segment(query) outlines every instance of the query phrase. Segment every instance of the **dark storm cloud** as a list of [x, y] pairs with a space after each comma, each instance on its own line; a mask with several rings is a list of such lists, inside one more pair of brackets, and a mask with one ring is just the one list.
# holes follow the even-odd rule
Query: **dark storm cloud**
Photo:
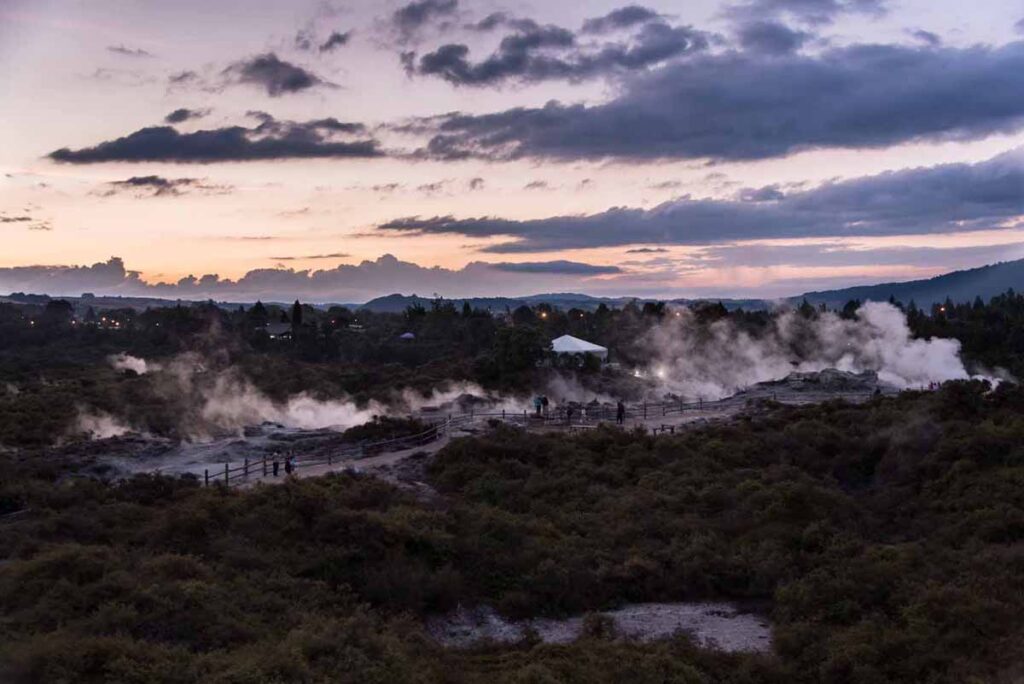
[[184, 108], [180, 108], [173, 111], [166, 116], [164, 120], [166, 123], [173, 124], [181, 123], [190, 120], [202, 118], [208, 114], [210, 110], [196, 110]]
[[0, 222], [5, 224], [10, 223], [15, 223], [30, 222], [34, 220], [31, 216], [24, 215], [16, 216], [10, 216], [0, 215]]
[[335, 31], [318, 47], [319, 52], [330, 52], [349, 43], [351, 36], [351, 32], [341, 32]]
[[169, 126], [148, 127], [120, 138], [77, 150], [65, 148], [52, 152], [49, 156], [54, 161], [79, 164], [120, 161], [139, 162], [148, 161], [194, 163], [228, 162], [304, 158], [364, 158], [381, 156], [377, 141], [371, 138], [338, 140], [339, 136], [350, 136], [364, 132], [362, 125], [342, 122], [332, 118], [302, 122], [277, 120], [264, 113], [252, 113], [260, 119], [259, 125], [253, 128], [238, 126], [182, 133]]
[[181, 195], [192, 191], [207, 194], [227, 194], [233, 190], [232, 186], [213, 184], [199, 178], [170, 178], [154, 175], [134, 176], [122, 181], [113, 181], [105, 184], [106, 189], [99, 194], [106, 197], [127, 192], [136, 196], [153, 197], [172, 197]]
[[906, 170], [826, 184], [817, 188], [783, 194], [771, 185], [766, 193], [752, 193], [761, 201], [698, 199], [673, 200], [650, 210], [615, 208], [598, 214], [518, 221], [490, 217], [459, 219], [449, 216], [399, 219], [379, 226], [380, 231], [417, 235], [454, 234], [472, 238], [510, 237], [510, 241], [483, 249], [495, 253], [532, 252], [639, 244], [654, 245], [694, 245], [756, 239], [875, 236], [943, 233], [997, 228], [1024, 214], [1024, 147], [977, 164], [954, 164]]
[[490, 264], [496, 270], [513, 273], [537, 274], [541, 273], [571, 275], [583, 275], [588, 276], [595, 275], [618, 274], [623, 270], [615, 266], [601, 266], [577, 262], [558, 260], [559, 261], [539, 262], [503, 263]]
[[655, 254], [668, 253], [670, 250], [663, 248], [638, 248], [626, 250], [626, 253], [631, 254]]
[[775, 17], [786, 14], [810, 24], [823, 24], [830, 23], [839, 15], [847, 13], [856, 13], [879, 16], [886, 12], [887, 0], [749, 0], [731, 6], [726, 13], [742, 19], [755, 19]]
[[744, 49], [754, 52], [773, 55], [780, 55], [793, 52], [799, 49], [813, 36], [809, 33], [792, 29], [781, 22], [760, 20], [748, 22], [740, 26], [737, 33], [740, 43]]
[[407, 71], [424, 76], [436, 76], [456, 85], [473, 86], [487, 86], [509, 81], [536, 82], [548, 80], [578, 81], [603, 76], [617, 72], [642, 70], [680, 56], [708, 48], [708, 36], [688, 26], [672, 26], [659, 21], [644, 24], [628, 42], [610, 42], [595, 46], [580, 46], [571, 30], [552, 25], [540, 25], [530, 20], [518, 20], [513, 31], [504, 37], [493, 54], [478, 62], [470, 61], [469, 47], [463, 44], [446, 44], [416, 60], [415, 55], [408, 53], [402, 56]]
[[150, 58], [154, 56], [153, 54], [145, 50], [138, 48], [131, 48], [122, 44], [115, 46], [108, 46], [106, 49], [110, 52], [124, 56], [140, 58]]
[[319, 86], [329, 86], [333, 85], [305, 69], [280, 59], [273, 53], [267, 53], [233, 63], [221, 73], [232, 81], [238, 83], [255, 85], [264, 89], [269, 96], [276, 97], [286, 94], [295, 94]]
[[588, 19], [583, 23], [582, 33], [603, 33], [626, 28], [660, 18], [659, 14], [651, 9], [637, 5], [630, 5], [615, 10], [602, 17]]
[[541, 108], [517, 108], [486, 115], [453, 114], [420, 122], [425, 127], [434, 126], [436, 133], [420, 155], [444, 159], [479, 157], [494, 159], [531, 157], [567, 160], [701, 158], [728, 160], [771, 158], [813, 148], [873, 148], [920, 140], [978, 139], [994, 133], [1018, 131], [1024, 124], [1024, 41], [995, 48], [984, 46], [963, 49], [873, 45], [860, 45], [830, 50], [818, 55], [789, 54], [770, 59], [738, 52], [698, 56], [631, 79], [619, 95], [599, 106], [568, 105], [553, 101]]
[[430, 24], [439, 18], [450, 16], [456, 12], [458, 5], [457, 0], [419, 0], [401, 7], [392, 14], [392, 22], [401, 37], [405, 40], [409, 40], [423, 27]]

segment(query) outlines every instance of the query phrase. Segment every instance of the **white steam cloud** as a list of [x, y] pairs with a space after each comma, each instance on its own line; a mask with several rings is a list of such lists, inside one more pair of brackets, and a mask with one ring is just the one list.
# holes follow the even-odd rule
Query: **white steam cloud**
[[876, 371], [881, 381], [902, 389], [969, 377], [960, 358], [960, 342], [952, 339], [913, 340], [903, 312], [888, 303], [868, 302], [859, 309], [855, 320], [846, 320], [831, 312], [820, 313], [810, 320], [790, 310], [773, 317], [767, 329], [752, 331], [742, 329], [729, 318], [706, 325], [696, 325], [693, 312], [684, 309], [653, 330], [646, 341], [653, 359], [647, 370], [661, 381], [665, 390], [690, 398], [718, 399], [730, 396], [757, 383], [784, 378], [792, 372], [815, 372], [830, 368], [851, 372]]
[[108, 414], [100, 412], [90, 412], [81, 410], [72, 431], [77, 434], [86, 434], [92, 439], [104, 439], [121, 436], [131, 431], [129, 427], [116, 418]]
[[160, 366], [157, 364], [150, 363], [143, 359], [122, 352], [108, 357], [108, 362], [117, 370], [129, 370], [141, 375], [143, 375], [149, 372], [159, 370]]

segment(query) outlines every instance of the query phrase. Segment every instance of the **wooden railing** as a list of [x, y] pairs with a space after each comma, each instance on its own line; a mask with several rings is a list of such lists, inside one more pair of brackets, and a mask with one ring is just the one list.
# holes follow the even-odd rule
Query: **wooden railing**
[[[415, 416], [425, 422], [433, 421], [431, 427], [417, 434], [393, 439], [347, 446], [319, 456], [293, 461], [296, 469], [353, 462], [383, 453], [401, 451], [425, 445], [447, 436], [454, 427], [484, 420], [492, 420], [529, 427], [557, 428], [561, 426], [573, 430], [595, 426], [600, 423], [617, 421], [617, 409], [614, 405], [592, 405], [576, 407], [571, 414], [564, 408], [538, 414], [534, 411], [505, 409], [479, 412], [473, 409], [458, 415], [448, 415], [440, 420], [436, 415], [422, 414]], [[663, 417], [682, 414], [689, 411], [718, 410], [735, 406], [745, 406], [752, 398], [743, 396], [713, 401], [672, 401], [632, 404], [625, 407], [623, 423], [648, 422]], [[245, 459], [241, 464], [226, 463], [222, 470], [205, 470], [203, 480], [206, 485], [218, 483], [233, 486], [247, 483], [272, 475], [272, 461], [265, 456], [254, 460]], [[872, 397], [872, 391], [845, 392], [799, 393], [800, 403], [814, 403], [830, 399], [866, 399]], [[654, 425], [654, 433], [673, 431], [672, 425]]]

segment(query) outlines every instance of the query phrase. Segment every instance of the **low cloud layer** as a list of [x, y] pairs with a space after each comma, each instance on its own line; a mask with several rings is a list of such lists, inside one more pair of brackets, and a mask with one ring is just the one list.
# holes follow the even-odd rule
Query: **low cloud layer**
[[280, 120], [260, 112], [254, 112], [260, 123], [254, 127], [237, 126], [183, 133], [170, 126], [161, 126], [145, 128], [120, 138], [77, 150], [65, 148], [52, 152], [49, 156], [54, 161], [79, 164], [107, 162], [152, 162], [209, 163], [304, 158], [365, 158], [381, 156], [377, 141], [366, 136], [362, 124], [343, 122], [330, 118], [299, 122]]
[[[540, 108], [517, 108], [485, 115], [454, 114], [422, 122], [436, 132], [422, 155], [438, 159], [457, 159], [475, 156], [490, 159], [541, 158], [564, 160], [703, 158], [737, 160], [778, 157], [813, 148], [878, 148], [911, 141], [971, 140], [1024, 127], [1024, 41], [998, 47], [934, 48], [925, 46], [861, 45], [831, 49], [815, 55], [788, 53], [768, 59], [752, 51], [697, 55], [630, 80], [621, 92], [603, 105], [568, 105], [553, 101]], [[445, 57], [443, 71], [456, 80], [480, 81], [493, 77], [474, 66], [465, 69], [455, 51]], [[778, 53], [786, 46], [778, 39], [761, 36], [751, 38]]]
[[597, 214], [518, 221], [487, 217], [458, 219], [451, 216], [396, 219], [378, 227], [383, 232], [423, 235], [455, 234], [473, 238], [508, 237], [512, 240], [484, 248], [490, 252], [533, 252], [627, 245], [697, 245], [757, 239], [876, 236], [940, 233], [999, 228], [1024, 215], [1024, 149], [1018, 149], [977, 164], [952, 164], [899, 171], [826, 184], [813, 189], [786, 194], [774, 186], [744, 191], [735, 200], [685, 199], [670, 201], [650, 210], [616, 208]]
[[[138, 272], [128, 270], [121, 259], [115, 258], [89, 266], [37, 266], [0, 268], [0, 292], [25, 292], [77, 296], [83, 292], [202, 300], [208, 298], [249, 302], [256, 299], [286, 301], [296, 298], [321, 302], [361, 302], [380, 295], [393, 293], [455, 296], [513, 294], [530, 294], [551, 288], [572, 285], [587, 286], [587, 279], [621, 273], [620, 268], [565, 261], [514, 263], [473, 262], [460, 269], [425, 267], [386, 255], [375, 260], [318, 270], [276, 268], [254, 269], [235, 281], [212, 274], [182, 278], [174, 283], [145, 283]], [[337, 255], [317, 255], [309, 258], [333, 257]]]

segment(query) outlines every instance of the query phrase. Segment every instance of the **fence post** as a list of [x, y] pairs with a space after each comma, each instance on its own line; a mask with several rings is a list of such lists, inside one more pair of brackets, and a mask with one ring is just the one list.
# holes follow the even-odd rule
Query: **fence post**
[[244, 479], [248, 480], [249, 470], [249, 462], [247, 457], [245, 457], [244, 460]]
[[703, 402], [702, 397], [699, 397], [699, 407], [701, 411], [703, 408]]
[[209, 471], [208, 469], [204, 469], [204, 486], [208, 486], [209, 484]]
[[225, 484], [229, 484], [229, 464], [225, 462], [225, 469], [224, 474], [225, 480]]
[[332, 464], [332, 456], [331, 452], [328, 452], [328, 465], [331, 466]]
[[262, 476], [265, 477], [267, 476], [267, 462], [265, 454], [262, 459]]
[[646, 422], [647, 418], [647, 404], [645, 400], [643, 403], [643, 418]]
[[506, 417], [506, 411], [503, 407], [502, 412], [502, 421], [504, 421]]

